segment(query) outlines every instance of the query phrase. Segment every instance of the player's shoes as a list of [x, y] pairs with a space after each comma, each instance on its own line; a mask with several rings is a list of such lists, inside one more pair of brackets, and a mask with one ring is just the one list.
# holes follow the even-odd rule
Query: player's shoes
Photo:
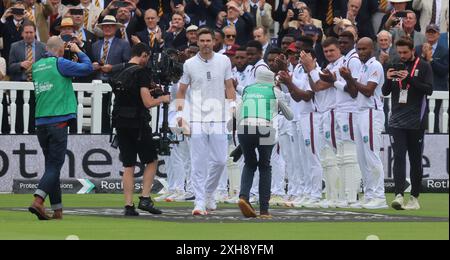
[[154, 207], [154, 203], [151, 198], [139, 197], [139, 202], [138, 209], [143, 210], [141, 211], [146, 211], [152, 214], [158, 214], [156, 215], [162, 214], [162, 211]]
[[192, 215], [195, 216], [206, 216], [208, 214], [207, 211], [199, 207], [195, 207], [193, 211], [192, 210]]
[[413, 196], [411, 196], [410, 199], [405, 207], [406, 210], [419, 210], [421, 208], [419, 202], [419, 200]]
[[139, 216], [139, 213], [136, 211], [134, 203], [132, 206], [127, 205], [126, 207], [125, 205], [124, 211], [124, 215], [127, 216]]
[[400, 194], [398, 194], [392, 202], [390, 206], [396, 210], [402, 210], [406, 209], [404, 207], [404, 197]]
[[363, 208], [368, 209], [387, 209], [388, 207], [388, 206], [385, 199], [372, 199], [367, 203], [363, 205]]

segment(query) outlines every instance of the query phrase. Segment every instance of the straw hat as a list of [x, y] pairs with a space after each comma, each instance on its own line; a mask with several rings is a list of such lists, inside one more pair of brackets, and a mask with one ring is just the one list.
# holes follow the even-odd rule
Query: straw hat
[[72, 18], [68, 17], [67, 18], [63, 18], [60, 25], [56, 26], [55, 29], [59, 31], [62, 28], [66, 27], [70, 27], [74, 28], [74, 24]]
[[117, 22], [116, 18], [115, 17], [111, 15], [106, 15], [108, 16], [105, 16], [102, 22], [102, 23], [97, 24], [97, 27], [101, 29], [102, 26], [107, 25], [114, 25], [118, 28], [121, 28], [126, 27], [122, 24]]

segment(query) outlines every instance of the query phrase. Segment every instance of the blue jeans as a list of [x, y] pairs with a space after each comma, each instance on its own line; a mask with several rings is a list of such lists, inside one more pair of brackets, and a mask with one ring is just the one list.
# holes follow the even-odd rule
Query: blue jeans
[[65, 160], [67, 148], [68, 128], [67, 123], [58, 123], [49, 125], [37, 126], [37, 136], [45, 158], [45, 173], [40, 181], [35, 195], [38, 195], [44, 199], [49, 196], [51, 205], [53, 210], [62, 209], [62, 195], [60, 185], [60, 172]]
[[[260, 176], [259, 181], [259, 190], [260, 212], [268, 212], [271, 193], [271, 181], [272, 177], [271, 166], [271, 156], [274, 145], [272, 144], [261, 144], [262, 138], [266, 137], [267, 130], [261, 131], [260, 126], [256, 131], [248, 132], [248, 128], [246, 126], [244, 134], [238, 134], [238, 138], [243, 152], [244, 160], [244, 166], [241, 178], [241, 184], [240, 197], [244, 197], [245, 199], [249, 199], [251, 187], [252, 187], [255, 172], [258, 167]], [[258, 161], [256, 150], [258, 150], [259, 159]]]

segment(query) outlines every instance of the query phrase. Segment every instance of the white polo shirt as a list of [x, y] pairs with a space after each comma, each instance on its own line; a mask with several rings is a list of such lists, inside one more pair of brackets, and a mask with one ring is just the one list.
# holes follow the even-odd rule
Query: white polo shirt
[[373, 96], [369, 97], [364, 96], [363, 94], [359, 92], [357, 98], [358, 109], [361, 111], [371, 109], [383, 111], [382, 92], [382, 87], [385, 81], [384, 75], [384, 71], [383, 67], [381, 63], [377, 61], [374, 56], [361, 67], [360, 76], [358, 82], [364, 85], [368, 85], [368, 82], [372, 82], [378, 84], [374, 92]]
[[179, 83], [190, 85], [191, 94], [190, 92], [191, 116], [191, 122], [226, 122], [226, 114], [225, 89], [225, 81], [231, 79], [232, 79], [232, 68], [229, 58], [221, 54], [213, 53], [213, 57], [209, 60], [205, 60], [198, 54], [185, 62], [184, 67], [184, 73]]
[[[345, 80], [340, 75], [339, 71], [336, 72], [337, 81], [334, 84], [337, 90], [336, 93], [336, 111], [343, 112], [355, 112], [358, 110], [356, 98], [352, 98], [350, 94], [343, 90], [347, 84]], [[359, 76], [361, 70], [362, 64], [357, 53], [355, 49], [354, 49], [345, 56], [343, 60], [342, 67], [346, 67], [351, 71], [353, 79], [358, 80]]]

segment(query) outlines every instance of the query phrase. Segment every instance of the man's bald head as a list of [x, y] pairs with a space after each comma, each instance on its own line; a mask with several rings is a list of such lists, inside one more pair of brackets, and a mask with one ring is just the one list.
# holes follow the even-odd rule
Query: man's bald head
[[59, 57], [61, 57], [64, 53], [64, 42], [60, 37], [56, 36], [51, 36], [47, 42], [47, 50], [53, 54]]
[[357, 44], [357, 51], [360, 58], [364, 63], [368, 61], [369, 59], [373, 57], [374, 48], [374, 44], [373, 40], [367, 37], [363, 37], [365, 38], [360, 39]]

